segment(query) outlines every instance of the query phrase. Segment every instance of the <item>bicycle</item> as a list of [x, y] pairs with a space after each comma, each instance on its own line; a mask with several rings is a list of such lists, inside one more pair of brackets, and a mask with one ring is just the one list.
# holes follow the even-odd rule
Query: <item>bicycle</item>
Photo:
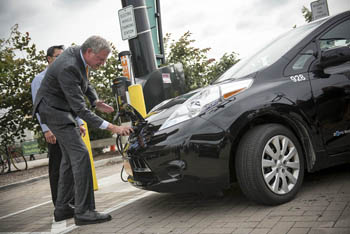
[[28, 167], [27, 161], [23, 155], [19, 152], [18, 152], [14, 146], [9, 146], [4, 150], [0, 151], [0, 174], [4, 174], [10, 172], [11, 172], [11, 165], [13, 165], [13, 167], [19, 171], [22, 170], [26, 170]]
[[19, 152], [17, 151], [15, 147], [11, 146], [8, 147], [8, 152], [10, 156], [11, 163], [16, 169], [20, 171], [21, 170], [26, 170], [28, 167], [27, 161], [23, 155]]
[[2, 152], [0, 155], [0, 174], [4, 174], [8, 172], [9, 170], [10, 172], [10, 160], [9, 162], [8, 158], [6, 154], [4, 155]]

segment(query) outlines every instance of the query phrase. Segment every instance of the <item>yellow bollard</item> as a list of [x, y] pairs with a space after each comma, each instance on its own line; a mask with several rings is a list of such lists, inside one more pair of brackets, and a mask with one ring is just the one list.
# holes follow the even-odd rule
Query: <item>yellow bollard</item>
[[96, 176], [96, 172], [95, 170], [93, 157], [92, 152], [90, 141], [88, 130], [87, 124], [84, 120], [84, 126], [86, 130], [86, 132], [85, 136], [82, 136], [82, 138], [88, 150], [90, 159], [92, 173], [93, 181], [93, 185], [94, 191], [98, 190], [98, 185]]
[[130, 104], [143, 116], [141, 117], [145, 117], [147, 113], [146, 114], [146, 109], [144, 99], [142, 87], [140, 84], [135, 84], [137, 85], [132, 85], [128, 87], [129, 94], [130, 100]]

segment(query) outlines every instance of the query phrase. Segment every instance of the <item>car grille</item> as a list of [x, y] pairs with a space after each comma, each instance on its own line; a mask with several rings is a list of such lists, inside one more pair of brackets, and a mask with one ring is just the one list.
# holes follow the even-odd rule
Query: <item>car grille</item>
[[130, 161], [130, 163], [132, 167], [133, 171], [138, 172], [151, 172], [150, 168], [148, 166], [144, 160], [143, 159], [133, 158], [128, 160]]

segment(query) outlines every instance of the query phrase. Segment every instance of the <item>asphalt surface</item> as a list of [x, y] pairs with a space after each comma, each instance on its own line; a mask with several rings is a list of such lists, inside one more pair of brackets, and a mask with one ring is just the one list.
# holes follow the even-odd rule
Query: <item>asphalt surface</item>
[[73, 219], [60, 222], [53, 222], [53, 206], [51, 201], [48, 178], [41, 178], [20, 183], [15, 186], [0, 187], [0, 232], [5, 233], [19, 232], [24, 233], [153, 233], [244, 233], [255, 234], [276, 233], [301, 234], [305, 233], [312, 234], [330, 233], [335, 234], [350, 234], [350, 168], [349, 164], [306, 175], [302, 189], [294, 200], [283, 205], [271, 207], [258, 205], [246, 199], [236, 184], [221, 197], [212, 197], [193, 194], [184, 194], [180, 195], [155, 193], [137, 189], [128, 184], [121, 181], [120, 177], [121, 163], [109, 163], [96, 167], [99, 189], [95, 191], [96, 207], [98, 211], [110, 213], [113, 219], [109, 222], [99, 224], [76, 227]]

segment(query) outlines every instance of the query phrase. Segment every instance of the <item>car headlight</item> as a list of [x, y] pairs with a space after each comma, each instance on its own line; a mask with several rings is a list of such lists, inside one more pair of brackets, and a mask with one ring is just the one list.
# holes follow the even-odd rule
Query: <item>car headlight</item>
[[162, 130], [193, 118], [197, 116], [207, 107], [211, 104], [215, 104], [221, 100], [224, 100], [232, 96], [242, 92], [250, 87], [253, 82], [253, 79], [246, 79], [242, 80], [239, 80], [227, 83], [223, 83], [215, 85], [209, 86], [191, 97], [178, 108], [175, 112], [171, 114], [168, 118], [162, 125], [159, 130]]

